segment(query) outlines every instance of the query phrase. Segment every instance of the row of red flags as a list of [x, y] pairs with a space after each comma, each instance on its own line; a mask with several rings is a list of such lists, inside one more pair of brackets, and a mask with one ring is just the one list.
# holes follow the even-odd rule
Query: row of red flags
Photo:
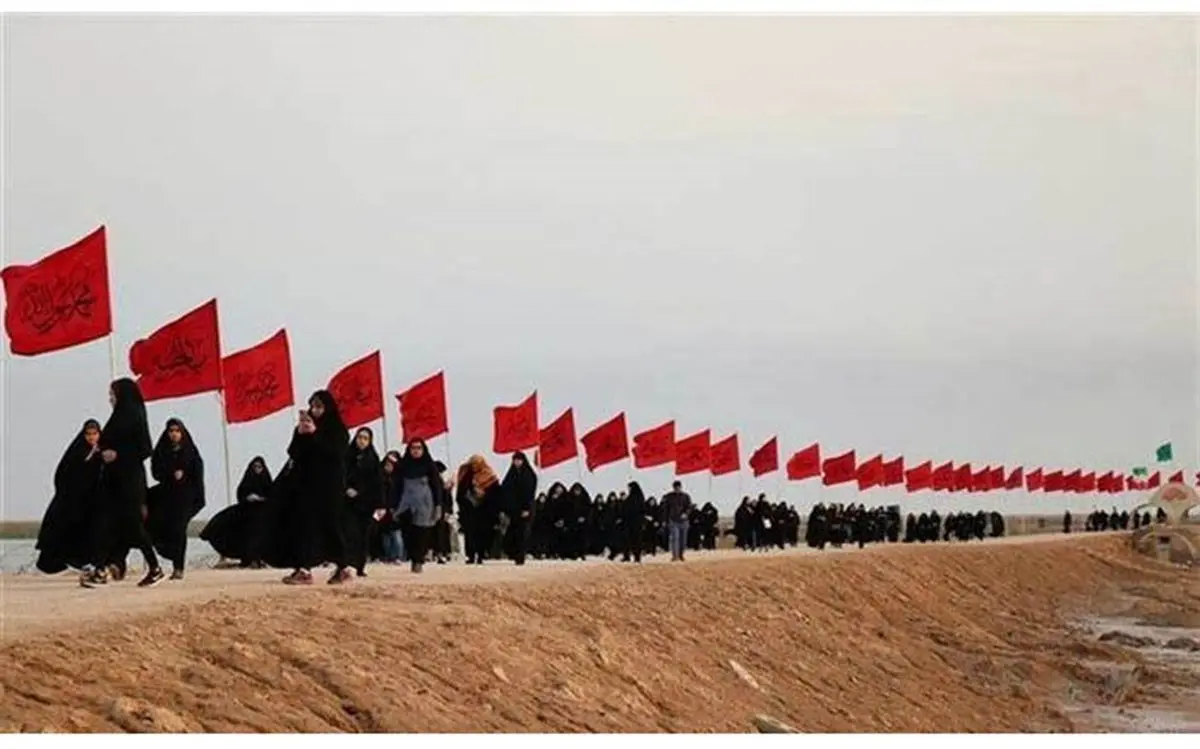
[[[133, 343], [128, 361], [147, 402], [211, 392], [222, 393], [226, 423], [237, 424], [265, 418], [295, 404], [289, 340], [284, 328], [253, 347], [225, 355], [220, 342], [217, 301], [213, 299]], [[677, 476], [705, 472], [721, 477], [742, 470], [740, 445], [736, 434], [712, 442], [710, 429], [677, 439], [674, 420], [629, 437], [624, 412], [577, 438], [572, 408], [542, 427], [536, 391], [520, 404], [493, 409], [493, 452], [500, 454], [536, 449], [535, 460], [543, 469], [581, 458], [590, 471], [631, 458], [637, 470], [673, 465]], [[103, 226], [84, 239], [29, 266], [11, 266], [1, 271], [7, 302], [5, 325], [13, 354], [32, 356], [68, 348], [109, 336], [113, 332], [105, 231]], [[854, 450], [822, 460], [820, 444], [813, 444], [791, 455], [783, 466], [787, 480], [798, 481], [820, 477], [825, 486], [856, 483], [859, 489], [902, 486], [909, 491], [983, 492], [1001, 490], [1090, 493], [1110, 493], [1159, 486], [1160, 474], [1141, 480], [1110, 471], [1098, 476], [1096, 472], [990, 467], [974, 470], [971, 465], [927, 461], [906, 469], [903, 456], [886, 461], [881, 454], [859, 463]], [[381, 355], [378, 350], [338, 370], [328, 385], [348, 427], [353, 428], [383, 418], [385, 405]], [[440, 372], [397, 395], [403, 440], [431, 439], [449, 432], [445, 376]], [[778, 439], [772, 438], [752, 453], [747, 463], [755, 478], [781, 470]], [[1168, 480], [1183, 482], [1182, 471]]]

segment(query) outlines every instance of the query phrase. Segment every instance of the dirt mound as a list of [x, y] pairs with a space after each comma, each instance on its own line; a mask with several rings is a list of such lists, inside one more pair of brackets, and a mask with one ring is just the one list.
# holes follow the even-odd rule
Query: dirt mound
[[39, 731], [752, 731], [765, 720], [804, 731], [979, 731], [1070, 730], [1076, 727], [1058, 705], [1091, 656], [1131, 659], [1139, 657], [1071, 627], [1068, 613], [1126, 611], [1130, 589], [1150, 590], [1159, 604], [1184, 594], [1183, 617], [1200, 613], [1200, 601], [1176, 571], [1132, 553], [1126, 541], [1110, 537], [1016, 546], [895, 547], [873, 551], [636, 568], [617, 566], [554, 581], [466, 586], [316, 589], [301, 595], [214, 601], [74, 632], [33, 637], [0, 649], [0, 729]]

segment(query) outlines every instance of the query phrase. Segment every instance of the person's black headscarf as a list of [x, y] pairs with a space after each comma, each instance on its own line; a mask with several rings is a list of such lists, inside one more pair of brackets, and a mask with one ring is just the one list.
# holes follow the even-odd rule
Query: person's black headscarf
[[523, 452], [515, 452], [513, 456], [513, 460], [502, 482], [501, 487], [509, 507], [513, 512], [530, 511], [533, 505], [537, 488], [537, 476]]
[[[255, 456], [248, 464], [237, 487], [236, 494], [238, 502], [245, 501], [250, 494], [255, 494], [265, 499], [269, 497], [273, 481], [271, 474], [262, 456]], [[262, 471], [255, 473], [254, 468], [256, 464], [262, 466]]]
[[136, 382], [129, 378], [121, 378], [111, 383], [111, 389], [115, 397], [112, 413], [102, 429], [100, 443], [101, 449], [111, 449], [117, 452], [120, 460], [143, 461], [151, 456], [153, 451], [144, 399]]
[[101, 425], [97, 420], [88, 418], [83, 424], [79, 432], [67, 447], [56, 468], [54, 482], [56, 493], [62, 492], [66, 489], [64, 485], [70, 472], [80, 465], [92, 450], [86, 439], [86, 434], [89, 429], [101, 431]]
[[[161, 457], [177, 448], [179, 452], [184, 453], [189, 457], [199, 457], [199, 453], [187, 428], [179, 418], [171, 417], [167, 422], [154, 447], [153, 454], [157, 457]], [[172, 427], [177, 427], [181, 433], [181, 439], [178, 445], [170, 440], [169, 432]]]
[[316, 400], [320, 401], [324, 408], [321, 418], [313, 417], [318, 431], [337, 435], [342, 439], [346, 438], [348, 430], [341, 416], [336, 400], [328, 390], [318, 390], [311, 395], [309, 402]]
[[[380, 469], [380, 459], [374, 443], [374, 433], [369, 427], [360, 427], [355, 433], [355, 437], [349, 443], [345, 457], [345, 468], [348, 476], [355, 471], [371, 471], [377, 473]], [[360, 432], [366, 432], [370, 437], [370, 442], [366, 448], [361, 450], [358, 446], [357, 437]]]
[[[428, 447], [424, 440], [415, 440], [408, 443], [395, 469], [395, 473], [406, 479], [415, 479], [423, 476], [431, 479], [439, 474], [436, 463], [430, 454]], [[411, 450], [412, 446], [418, 443], [423, 447], [422, 454], [419, 458], [412, 455]]]

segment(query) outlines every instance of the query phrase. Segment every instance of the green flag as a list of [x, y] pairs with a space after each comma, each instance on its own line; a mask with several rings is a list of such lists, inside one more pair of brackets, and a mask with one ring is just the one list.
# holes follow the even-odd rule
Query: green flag
[[1145, 467], [1135, 467], [1131, 469], [1131, 474], [1135, 477], [1144, 477], [1148, 475], [1148, 469]]
[[1156, 453], [1156, 458], [1157, 462], [1171, 462], [1173, 458], [1172, 444], [1168, 442], [1158, 447]]

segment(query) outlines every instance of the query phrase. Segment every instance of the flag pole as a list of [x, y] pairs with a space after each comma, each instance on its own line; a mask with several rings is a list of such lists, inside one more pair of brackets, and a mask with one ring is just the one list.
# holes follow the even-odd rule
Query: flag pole
[[[385, 454], [390, 451], [390, 432], [387, 414], [388, 409], [385, 401], [382, 405], [382, 413], [383, 445]], [[386, 379], [384, 375], [384, 370], [382, 354], [380, 350], [379, 357], [381, 388], [380, 396], [382, 402], [387, 391], [386, 384]]]
[[226, 490], [226, 506], [232, 506], [234, 499], [234, 494], [231, 463], [228, 422], [226, 415], [225, 400], [223, 391], [217, 391], [217, 398], [221, 411], [222, 437]]

